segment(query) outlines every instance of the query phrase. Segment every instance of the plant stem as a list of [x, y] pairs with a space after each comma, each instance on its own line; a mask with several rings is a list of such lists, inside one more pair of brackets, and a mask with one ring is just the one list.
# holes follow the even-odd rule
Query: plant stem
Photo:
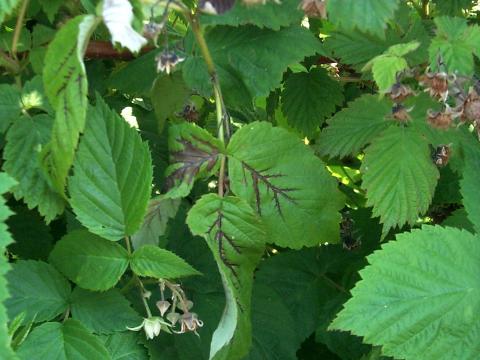
[[13, 75], [18, 73], [20, 71], [20, 67], [17, 61], [9, 57], [6, 53], [1, 50], [0, 51], [0, 66], [4, 67], [7, 71]]
[[12, 43], [11, 51], [12, 55], [16, 60], [17, 58], [17, 49], [18, 43], [23, 25], [24, 20], [26, 12], [29, 2], [29, 0], [24, 0], [20, 9], [15, 27]]
[[327, 283], [339, 291], [343, 293], [348, 293], [348, 291], [343, 287], [335, 282], [324, 274], [322, 272], [321, 276], [325, 281]]
[[427, 19], [429, 15], [429, 0], [422, 0], [422, 18]]

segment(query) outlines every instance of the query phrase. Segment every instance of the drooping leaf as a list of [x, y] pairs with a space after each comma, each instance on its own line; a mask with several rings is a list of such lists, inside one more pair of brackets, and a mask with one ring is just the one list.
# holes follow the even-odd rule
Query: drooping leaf
[[12, 176], [18, 179], [18, 185], [12, 190], [16, 199], [23, 199], [30, 209], [37, 207], [41, 215], [44, 216], [47, 223], [63, 212], [65, 204], [61, 196], [55, 192], [42, 168], [40, 156], [41, 149], [48, 143], [50, 131], [51, 131], [53, 120], [49, 115], [39, 115], [32, 117], [22, 117], [17, 120], [7, 134], [6, 145], [4, 151], [4, 169]]
[[92, 232], [110, 240], [116, 241], [127, 235], [133, 235], [140, 227], [150, 198], [152, 178], [152, 161], [148, 146], [141, 138], [139, 134], [132, 128], [117, 114], [108, 107], [99, 97], [96, 106], [89, 108], [87, 125], [77, 153], [74, 165], [74, 174], [69, 180], [70, 202], [79, 221]]
[[323, 155], [327, 155], [331, 157], [344, 157], [348, 155], [356, 155], [365, 145], [369, 143], [383, 131], [387, 128], [392, 121], [389, 117], [391, 113], [392, 103], [385, 98], [380, 98], [374, 95], [363, 95], [327, 121], [329, 126], [323, 130], [316, 142], [315, 148]]
[[[6, 206], [4, 198], [0, 197], [0, 353], [11, 359], [16, 359], [11, 348], [7, 325], [8, 319], [5, 301], [12, 293], [7, 289], [6, 274], [10, 271], [11, 273], [11, 267], [4, 256], [7, 246], [12, 243], [13, 240], [11, 235], [5, 222], [12, 214], [11, 210]], [[16, 181], [5, 173], [0, 173], [0, 196], [12, 188], [16, 183]], [[12, 316], [9, 318], [13, 320]]]
[[[0, 84], [0, 133], [4, 133], [12, 123], [19, 118], [21, 110], [20, 96], [20, 92], [15, 86], [8, 84]], [[0, 24], [1, 22], [1, 9], [0, 11]]]
[[426, 226], [422, 229], [398, 235], [396, 240], [382, 246], [382, 250], [374, 253], [367, 258], [370, 264], [360, 272], [362, 279], [352, 291], [352, 297], [344, 306], [331, 325], [330, 329], [347, 330], [364, 337], [364, 341], [376, 345], [381, 345], [383, 354], [404, 359], [474, 359], [480, 350], [477, 340], [480, 330], [480, 323], [476, 315], [480, 310], [480, 290], [478, 276], [480, 269], [480, 244], [477, 237], [468, 232], [451, 228]]
[[63, 323], [53, 322], [45, 323], [34, 329], [27, 339], [18, 350], [19, 357], [23, 360], [29, 360], [37, 358], [63, 360], [110, 360], [111, 358], [102, 341], [96, 336], [92, 334], [77, 320], [69, 319]]
[[171, 160], [171, 164], [166, 171], [167, 176], [166, 181], [167, 192], [166, 197], [175, 198], [188, 196], [195, 180], [199, 178], [207, 178], [218, 172], [219, 158], [224, 151], [222, 143], [207, 131], [193, 124], [185, 123], [176, 124], [169, 127], [169, 148]]
[[244, 126], [233, 136], [227, 150], [229, 155], [229, 173], [231, 189], [235, 194], [248, 202], [259, 214], [264, 222], [269, 235], [268, 242], [297, 249], [303, 246], [314, 246], [324, 242], [338, 242], [340, 216], [338, 212], [343, 205], [343, 198], [337, 188], [334, 180], [327, 172], [324, 165], [302, 141], [286, 130], [272, 127], [268, 122], [256, 122]]
[[317, 68], [307, 72], [294, 73], [287, 78], [282, 95], [282, 109], [287, 118], [288, 123], [308, 136], [319, 126], [321, 125], [324, 119], [334, 113], [337, 106], [341, 105], [344, 99], [341, 87], [338, 82], [332, 80], [324, 69]]
[[148, 360], [146, 349], [142, 345], [138, 343], [138, 335], [131, 332], [125, 333], [127, 332], [117, 333], [107, 336], [101, 338], [110, 354], [112, 360]]
[[137, 249], [144, 245], [159, 245], [159, 237], [165, 234], [168, 221], [176, 215], [180, 203], [180, 199], [172, 199], [160, 196], [151, 200], [141, 228], [131, 237], [132, 244], [135, 249]]
[[328, 18], [340, 28], [348, 31], [352, 31], [356, 29], [375, 35], [380, 38], [384, 38], [387, 21], [393, 18], [394, 13], [398, 6], [398, 0], [386, 0], [382, 1], [372, 0], [364, 0], [360, 2], [355, 0], [329, 0], [327, 4]]
[[48, 321], [64, 312], [68, 306], [68, 301], [71, 291], [70, 285], [66, 279], [54, 268], [50, 265], [44, 262], [30, 260], [26, 261], [21, 260], [12, 265], [12, 269], [7, 275], [8, 285], [10, 296], [5, 302], [10, 320], [25, 311], [24, 325], [33, 319], [36, 322]]
[[83, 288], [91, 290], [102, 291], [106, 290], [114, 286], [123, 274], [127, 267], [129, 262], [127, 251], [118, 244], [104, 239], [85, 230], [76, 230], [69, 233], [56, 243], [54, 248], [50, 255], [50, 262], [66, 276], [71, 280]]
[[429, 147], [423, 137], [411, 128], [400, 126], [392, 126], [383, 132], [365, 151], [365, 157], [361, 167], [363, 178], [362, 188], [367, 191], [367, 206], [373, 206], [373, 216], [379, 216], [383, 225], [384, 233], [396, 226], [401, 226], [406, 223], [413, 225], [419, 216], [427, 210], [431, 202], [439, 175], [438, 170], [432, 161]]
[[0, 24], [2, 23], [7, 15], [10, 15], [20, 2], [19, 0], [0, 0]]
[[468, 215], [468, 218], [475, 228], [476, 233], [480, 233], [480, 195], [478, 190], [477, 181], [480, 168], [480, 152], [471, 150], [465, 152], [466, 159], [465, 160], [465, 164], [463, 172], [463, 178], [460, 183], [461, 185], [461, 192], [463, 199], [463, 204]]
[[191, 209], [187, 218], [187, 224], [194, 235], [200, 235], [204, 237], [213, 254], [221, 275], [226, 299], [226, 306], [221, 320], [213, 335], [210, 350], [210, 359], [225, 359], [231, 360], [243, 358], [248, 352], [251, 342], [250, 306], [253, 277], [253, 272], [262, 254], [266, 238], [266, 234], [262, 223], [253, 210], [245, 201], [235, 197], [228, 197], [222, 198], [214, 194], [206, 194]]
[[169, 251], [152, 245], [145, 245], [134, 251], [131, 261], [131, 268], [137, 275], [153, 277], [160, 279], [173, 279], [186, 276], [197, 275], [201, 274], [181, 258]]
[[92, 292], [78, 287], [73, 290], [70, 298], [72, 317], [82, 323], [86, 328], [95, 333], [106, 334], [110, 334], [119, 331], [125, 331], [127, 326], [134, 327], [143, 320], [131, 307], [129, 303], [117, 289], [109, 290], [105, 292]]
[[80, 134], [84, 130], [87, 106], [87, 80], [83, 60], [83, 56], [90, 36], [97, 24], [97, 19], [91, 15], [81, 15], [71, 20], [58, 31], [53, 41], [49, 44], [45, 59], [45, 64], [43, 74], [43, 80], [47, 96], [56, 113], [51, 135], [51, 141], [43, 151], [44, 162], [53, 183], [58, 192], [63, 194], [69, 169], [72, 164]]

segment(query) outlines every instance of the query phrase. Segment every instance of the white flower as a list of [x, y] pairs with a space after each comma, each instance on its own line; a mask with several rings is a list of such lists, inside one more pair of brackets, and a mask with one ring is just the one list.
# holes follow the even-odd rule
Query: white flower
[[102, 14], [105, 24], [109, 30], [112, 37], [112, 44], [117, 42], [122, 46], [127, 48], [133, 52], [138, 52], [142, 46], [146, 44], [147, 40], [139, 34], [132, 28], [131, 23], [134, 17], [133, 13], [132, 6], [128, 0], [104, 0]]
[[170, 74], [174, 67], [180, 62], [184, 61], [186, 59], [183, 57], [178, 56], [175, 52], [168, 51], [164, 51], [157, 55], [155, 59], [157, 62], [157, 71], [160, 72], [165, 72], [168, 74]]
[[169, 324], [164, 321], [159, 317], [151, 317], [149, 318], [144, 318], [142, 322], [139, 326], [131, 328], [127, 327], [128, 330], [135, 331], [139, 331], [143, 328], [145, 332], [147, 339], [152, 339], [160, 334], [162, 327], [168, 331]]

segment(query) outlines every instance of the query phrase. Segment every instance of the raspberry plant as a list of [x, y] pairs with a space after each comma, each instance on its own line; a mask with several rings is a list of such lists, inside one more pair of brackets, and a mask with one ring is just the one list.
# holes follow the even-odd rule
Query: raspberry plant
[[480, 195], [476, 188], [480, 169], [480, 26], [480, 6], [472, 0], [195, 0], [0, 0], [0, 148], [2, 155], [0, 181], [0, 359], [169, 359], [173, 360], [296, 359], [478, 359], [480, 331]]

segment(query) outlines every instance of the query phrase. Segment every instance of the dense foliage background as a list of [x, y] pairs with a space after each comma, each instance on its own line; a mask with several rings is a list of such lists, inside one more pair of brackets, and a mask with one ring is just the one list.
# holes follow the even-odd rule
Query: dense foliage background
[[480, 50], [479, 6], [474, 0], [208, 0], [191, 0], [0, 0], [0, 149], [2, 154], [0, 178], [0, 359], [135, 359], [263, 359], [479, 359], [480, 349], [480, 194], [477, 188], [480, 171], [480, 83], [478, 79]]

